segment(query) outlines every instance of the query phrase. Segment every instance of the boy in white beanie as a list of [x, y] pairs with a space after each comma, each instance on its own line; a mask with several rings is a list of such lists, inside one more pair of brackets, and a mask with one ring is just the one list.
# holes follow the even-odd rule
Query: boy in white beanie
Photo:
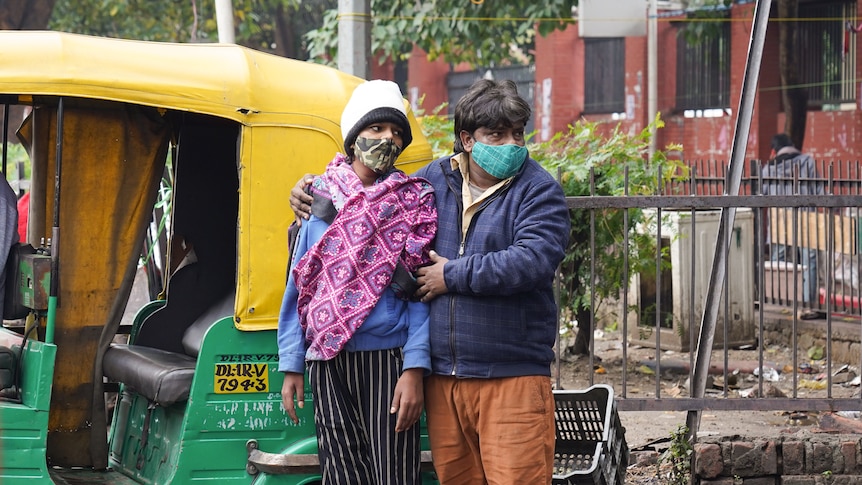
[[354, 483], [374, 485], [421, 484], [419, 419], [424, 405], [423, 378], [430, 370], [427, 304], [411, 300], [410, 277], [398, 279], [428, 263], [437, 220], [433, 188], [425, 180], [408, 177], [394, 166], [396, 158], [413, 139], [399, 87], [390, 81], [373, 80], [358, 85], [344, 109], [341, 123], [345, 154], [337, 153], [323, 175], [316, 177], [311, 187], [315, 207], [308, 222], [301, 225], [291, 256], [291, 269], [283, 300], [278, 327], [279, 369], [285, 376], [282, 391], [283, 407], [294, 422], [299, 422], [294, 405], [304, 407], [304, 372], [307, 364], [312, 392], [323, 483]]

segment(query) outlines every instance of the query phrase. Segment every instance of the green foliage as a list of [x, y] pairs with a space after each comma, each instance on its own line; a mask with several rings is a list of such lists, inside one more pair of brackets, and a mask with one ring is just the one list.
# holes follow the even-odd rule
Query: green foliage
[[[305, 34], [304, 39], [308, 47], [308, 57], [315, 62], [334, 67], [336, 66], [337, 54], [337, 27], [338, 21], [336, 8], [325, 11], [322, 17], [322, 25], [320, 28], [311, 30]], [[375, 45], [374, 35], [372, 35], [372, 50]]]
[[[310, 58], [304, 36], [310, 31], [324, 23], [324, 14], [337, 6], [337, 0], [232, 0], [235, 14], [236, 32], [237, 43], [262, 51], [274, 53], [288, 57], [305, 60]], [[214, 32], [217, 27], [212, 18], [212, 27]]]
[[[6, 171], [7, 181], [12, 182], [16, 180], [29, 180], [31, 175], [31, 163], [28, 155], [22, 144], [14, 143], [9, 143], [7, 147]], [[18, 173], [19, 168], [23, 168], [23, 173]]]
[[[449, 103], [443, 103], [432, 110], [431, 114], [426, 114], [423, 108], [414, 111], [423, 133], [431, 146], [433, 157], [435, 159], [451, 154], [454, 147], [454, 124], [452, 119], [448, 116], [439, 114]], [[420, 107], [424, 99], [424, 97], [419, 100]]]
[[[448, 62], [489, 66], [531, 62], [536, 35], [545, 35], [572, 22], [571, 9], [577, 0], [550, 0], [543, 2], [518, 1], [506, 2], [459, 0], [432, 0], [427, 2], [372, 0], [372, 50], [383, 58], [402, 59], [408, 57], [414, 43], [427, 52], [432, 60], [440, 56]], [[119, 38], [173, 42], [217, 42], [214, 0], [185, 1], [169, 0], [57, 0], [49, 27], [53, 30]], [[237, 43], [262, 51], [329, 64], [333, 64], [337, 56], [337, 2], [333, 0], [233, 0]]]
[[[718, 36], [724, 26], [729, 20], [729, 12], [727, 9], [731, 7], [733, 0], [702, 0], [697, 8], [692, 8], [687, 11], [687, 22], [684, 28], [679, 30], [679, 34], [683, 36], [689, 44], [697, 44], [709, 38]], [[687, 8], [691, 2], [683, 2]]]
[[[421, 2], [402, 0], [372, 0], [372, 51], [394, 59], [408, 57], [414, 43], [425, 51], [431, 60], [441, 57], [447, 62], [489, 66], [509, 63], [519, 58], [527, 63], [531, 62], [536, 35], [545, 35], [572, 22], [571, 11], [577, 0], [548, 0], [540, 2], [522, 0], [505, 2], [458, 0], [432, 0]], [[337, 10], [325, 14], [322, 26], [306, 36], [310, 56], [317, 62], [333, 62], [337, 54]]]
[[214, 19], [215, 15], [213, 2], [206, 2], [206, 6], [200, 4], [196, 10], [194, 2], [126, 0], [57, 0], [48, 29], [54, 30], [107, 37], [170, 42], [216, 41], [214, 21], [208, 32], [205, 19]]
[[684, 425], [680, 425], [676, 431], [671, 433], [671, 442], [669, 448], [660, 456], [660, 463], [670, 463], [670, 471], [667, 483], [674, 485], [688, 485], [690, 481], [691, 464], [693, 449], [686, 437], [688, 431], [688, 427]]
[[[657, 187], [687, 174], [687, 169], [682, 162], [667, 158], [667, 151], [681, 149], [679, 145], [672, 144], [648, 157], [651, 132], [665, 126], [659, 115], [653, 122], [639, 133], [631, 134], [623, 131], [620, 124], [610, 129], [599, 123], [582, 120], [569, 127], [568, 133], [559, 133], [550, 140], [530, 146], [530, 154], [554, 175], [560, 172], [563, 189], [567, 196], [603, 196], [648, 195], [657, 193]], [[570, 246], [562, 265], [562, 283], [561, 306], [576, 315], [591, 307], [591, 296], [595, 296], [598, 303], [608, 298], [617, 298], [626, 281], [626, 273], [630, 276], [638, 272], [646, 277], [655, 275], [655, 237], [642, 229], [644, 225], [655, 224], [639, 209], [628, 209], [628, 245], [624, 244], [626, 211], [617, 209], [596, 209], [594, 213], [596, 229], [592, 231], [590, 210], [573, 210]], [[596, 255], [595, 266], [595, 280], [590, 283], [591, 261], [590, 234], [595, 238]], [[627, 253], [628, 267], [624, 264]], [[664, 254], [662, 260], [669, 260]]]
[[[218, 42], [218, 29], [215, 13], [214, 0], [187, 1], [167, 0], [57, 0], [49, 27], [53, 30], [108, 37], [142, 40], [172, 42]], [[307, 59], [303, 35], [323, 22], [323, 13], [337, 5], [336, 0], [232, 0], [236, 43], [258, 50], [301, 59]]]

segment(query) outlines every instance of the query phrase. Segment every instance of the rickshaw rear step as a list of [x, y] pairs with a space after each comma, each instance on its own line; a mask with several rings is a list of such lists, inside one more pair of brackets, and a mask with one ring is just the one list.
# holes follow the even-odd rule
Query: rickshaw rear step
[[[248, 454], [247, 471], [251, 476], [260, 473], [265, 473], [269, 475], [292, 474], [306, 473], [311, 474], [317, 474], [321, 472], [319, 459], [317, 454], [288, 454], [270, 453], [259, 450], [257, 440], [249, 440], [246, 445]], [[421, 452], [421, 463], [420, 467], [423, 472], [429, 472], [433, 471], [431, 452], [426, 450]]]
[[553, 485], [624, 485], [629, 456], [629, 452], [625, 439], [625, 430], [621, 424], [613, 396], [613, 389], [607, 385], [595, 385], [583, 390], [554, 390], [555, 403], [556, 437]]

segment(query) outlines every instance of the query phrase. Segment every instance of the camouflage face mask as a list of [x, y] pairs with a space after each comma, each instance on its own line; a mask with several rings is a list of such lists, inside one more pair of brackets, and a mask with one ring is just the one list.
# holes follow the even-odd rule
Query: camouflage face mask
[[394, 166], [395, 161], [402, 151], [401, 147], [394, 143], [392, 139], [385, 138], [381, 139], [373, 139], [362, 137], [357, 137], [354, 146], [355, 159], [359, 161], [379, 175], [389, 172]]

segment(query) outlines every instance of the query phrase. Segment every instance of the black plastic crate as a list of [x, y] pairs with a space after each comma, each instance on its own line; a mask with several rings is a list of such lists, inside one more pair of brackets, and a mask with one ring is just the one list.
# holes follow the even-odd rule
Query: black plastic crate
[[625, 439], [625, 430], [621, 425], [613, 396], [613, 389], [607, 385], [595, 385], [585, 390], [577, 391], [562, 390], [554, 391], [555, 403], [556, 433], [555, 458], [553, 484], [566, 485], [624, 485], [629, 456], [629, 452]]

